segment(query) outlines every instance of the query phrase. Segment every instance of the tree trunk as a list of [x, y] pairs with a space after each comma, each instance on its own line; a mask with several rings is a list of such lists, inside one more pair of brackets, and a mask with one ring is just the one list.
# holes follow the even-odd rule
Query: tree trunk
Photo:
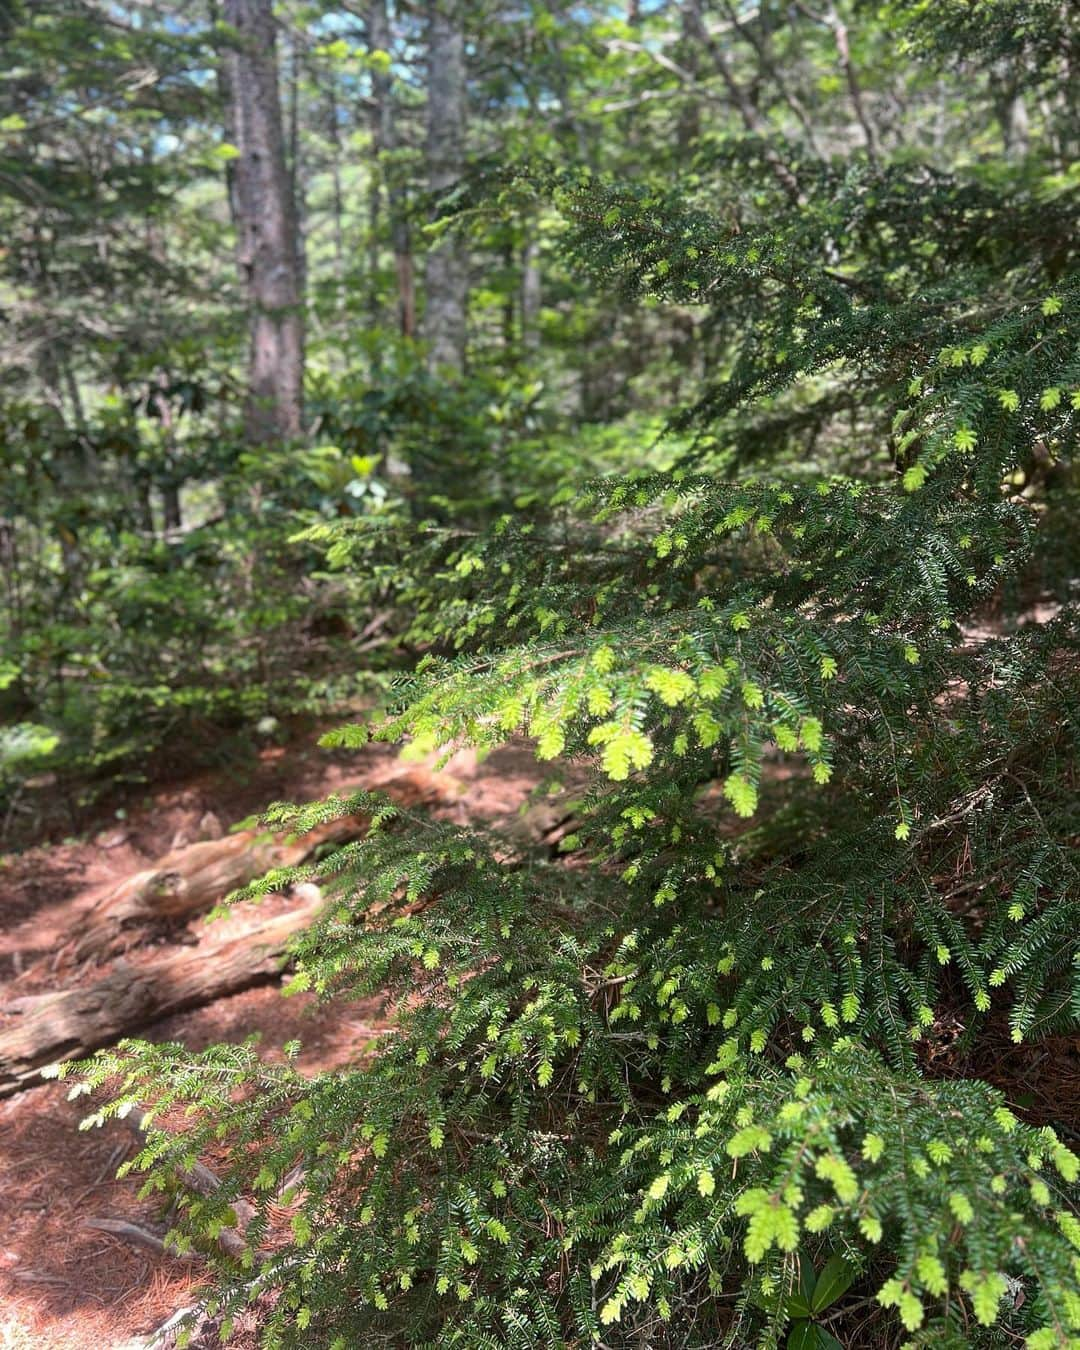
[[[464, 34], [456, 0], [430, 0], [428, 22], [427, 154], [429, 187], [435, 196], [446, 192], [460, 180], [463, 171], [466, 106], [466, 78]], [[464, 368], [468, 280], [466, 250], [460, 239], [451, 234], [440, 239], [429, 252], [426, 271], [426, 304], [423, 333], [429, 345], [429, 369], [460, 373]]]
[[527, 355], [535, 353], [540, 343], [539, 321], [542, 293], [539, 244], [533, 228], [527, 225], [522, 257], [521, 294], [521, 314], [522, 346]]
[[247, 439], [254, 445], [300, 434], [302, 417], [303, 343], [302, 289], [296, 208], [286, 159], [278, 85], [275, 34], [271, 0], [225, 0], [224, 19], [236, 31], [235, 43], [225, 50], [226, 86], [230, 101], [231, 138], [239, 153], [232, 166], [237, 230], [237, 260], [251, 309], [251, 343], [248, 398], [245, 421]]
[[[402, 337], [411, 338], [416, 334], [414, 268], [405, 189], [402, 180], [401, 168], [396, 159], [398, 140], [392, 75], [389, 65], [376, 64], [372, 71], [373, 113], [373, 137], [377, 160], [385, 188], [392, 250], [394, 254], [398, 293], [398, 326]], [[372, 0], [367, 17], [368, 51], [390, 53], [391, 35], [386, 0]]]
[[[298, 295], [302, 297], [307, 294], [307, 185], [306, 164], [300, 148], [300, 87], [302, 68], [302, 49], [299, 37], [294, 30], [291, 35], [289, 47], [290, 52], [288, 86], [288, 124], [286, 164], [294, 213], [295, 254], [297, 259]], [[301, 365], [301, 391], [303, 370]]]
[[166, 481], [162, 486], [163, 522], [165, 534], [174, 534], [182, 529], [182, 517], [179, 486], [174, 482]]
[[145, 536], [152, 536], [154, 532], [154, 517], [150, 483], [143, 475], [136, 470], [132, 476], [132, 490], [134, 498], [135, 515], [139, 529]]
[[1016, 84], [1003, 79], [1000, 94], [994, 103], [1002, 135], [1005, 157], [1013, 162], [1023, 159], [1029, 152], [1029, 119], [1023, 94], [1018, 91]]

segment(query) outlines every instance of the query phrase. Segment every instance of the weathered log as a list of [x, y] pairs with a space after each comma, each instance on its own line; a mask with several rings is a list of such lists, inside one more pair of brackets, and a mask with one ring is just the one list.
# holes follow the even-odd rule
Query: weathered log
[[[13, 1023], [0, 1032], [0, 1097], [40, 1080], [38, 1071], [46, 1065], [81, 1057], [164, 1016], [204, 1004], [270, 978], [280, 971], [288, 937], [310, 923], [322, 904], [316, 885], [297, 886], [290, 910], [256, 924], [240, 936], [210, 936], [150, 963], [129, 966], [120, 962], [108, 976], [77, 988], [21, 998], [0, 1008], [0, 1012], [15, 1016]], [[296, 865], [322, 843], [340, 841], [362, 834], [368, 822], [361, 816], [340, 818], [304, 836], [275, 839], [249, 831], [191, 846], [165, 856], [156, 867], [121, 884], [95, 904], [77, 941], [82, 953], [108, 951], [129, 926], [188, 917], [274, 867]], [[440, 798], [445, 783], [424, 768], [413, 768], [378, 785], [401, 805], [413, 806]]]
[[[303, 836], [272, 836], [263, 831], [249, 830], [171, 850], [151, 868], [126, 879], [99, 897], [77, 925], [70, 951], [77, 961], [105, 957], [136, 944], [152, 928], [163, 923], [180, 923], [213, 906], [234, 890], [244, 886], [273, 868], [294, 866], [307, 858], [322, 844], [343, 842], [363, 835], [369, 822], [363, 815], [336, 819]], [[447, 782], [421, 767], [413, 767], [379, 786], [404, 807], [433, 802], [445, 793]]]
[[0, 1097], [40, 1080], [39, 1069], [53, 1063], [78, 1058], [153, 1021], [249, 987], [279, 974], [288, 938], [311, 922], [324, 902], [316, 886], [304, 886], [291, 909], [261, 921], [243, 933], [215, 939], [211, 928], [209, 940], [174, 951], [160, 960], [135, 966], [119, 963], [109, 975], [86, 986], [20, 1000], [20, 1010], [14, 1025], [0, 1033]]
[[206, 910], [239, 887], [244, 886], [274, 868], [297, 865], [325, 842], [338, 842], [361, 835], [368, 825], [365, 818], [347, 817], [299, 838], [276, 836], [250, 829], [222, 838], [197, 843], [169, 852], [151, 868], [129, 877], [101, 896], [87, 912], [74, 935], [72, 952], [76, 960], [97, 959], [132, 945], [145, 935], [146, 930], [162, 923], [182, 921]]

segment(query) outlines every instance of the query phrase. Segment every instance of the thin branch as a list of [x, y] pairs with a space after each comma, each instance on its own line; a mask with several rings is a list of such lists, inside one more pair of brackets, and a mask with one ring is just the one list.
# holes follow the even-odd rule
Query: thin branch
[[808, 146], [816, 158], [822, 159], [823, 155], [815, 134], [812, 123], [800, 99], [789, 87], [782, 72], [773, 60], [766, 37], [756, 33], [751, 23], [740, 19], [732, 0], [724, 0], [725, 6], [735, 30], [753, 47], [762, 72], [774, 82], [781, 96], [800, 124], [806, 137]]
[[834, 5], [830, 3], [826, 11], [820, 14], [813, 11], [801, 0], [794, 0], [795, 9], [813, 22], [826, 27], [832, 32], [841, 67], [843, 71], [854, 111], [865, 139], [868, 159], [876, 166], [879, 159], [878, 135], [866, 108], [856, 70], [851, 58], [849, 38], [847, 26], [840, 17]]
[[736, 79], [724, 52], [705, 24], [701, 13], [700, 0], [685, 0], [690, 25], [695, 37], [704, 44], [736, 110], [739, 114], [747, 130], [761, 139], [763, 157], [792, 203], [800, 206], [806, 203], [797, 177], [771, 144], [770, 129], [759, 111]]

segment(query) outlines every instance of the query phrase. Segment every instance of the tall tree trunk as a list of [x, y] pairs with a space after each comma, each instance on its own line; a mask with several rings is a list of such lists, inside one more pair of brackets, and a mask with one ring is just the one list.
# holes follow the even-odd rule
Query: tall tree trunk
[[[433, 194], [443, 194], [460, 180], [463, 171], [466, 106], [466, 78], [464, 32], [456, 0], [429, 0], [428, 45], [427, 149], [429, 186]], [[456, 236], [445, 236], [430, 250], [427, 263], [424, 335], [429, 345], [429, 367], [460, 373], [464, 368], [468, 279], [465, 247]]]
[[158, 386], [151, 395], [151, 402], [157, 411], [162, 433], [166, 462], [164, 475], [161, 480], [164, 531], [166, 535], [182, 529], [182, 519], [175, 436], [174, 411], [167, 388]]
[[225, 0], [224, 19], [237, 33], [236, 43], [225, 51], [226, 85], [230, 100], [231, 138], [240, 154], [234, 161], [238, 264], [251, 307], [251, 344], [248, 399], [245, 420], [247, 438], [254, 444], [300, 434], [302, 415], [303, 343], [302, 286], [296, 208], [286, 159], [278, 84], [275, 33], [271, 0]]
[[[394, 254], [398, 293], [398, 326], [402, 337], [413, 338], [416, 332], [416, 318], [414, 266], [405, 190], [402, 180], [401, 168], [396, 159], [398, 140], [391, 66], [378, 64], [372, 72], [373, 111], [373, 138], [382, 181], [385, 188], [392, 250]], [[368, 50], [390, 53], [392, 39], [386, 0], [372, 0], [367, 13]]]
[[542, 296], [542, 282], [539, 244], [535, 231], [530, 225], [526, 225], [526, 234], [522, 256], [521, 295], [521, 316], [522, 346], [526, 354], [533, 354], [539, 348], [540, 336], [538, 323]]
[[288, 105], [288, 122], [286, 162], [295, 217], [295, 248], [298, 272], [298, 294], [302, 297], [307, 293], [307, 256], [306, 245], [307, 223], [307, 179], [304, 160], [300, 148], [300, 86], [302, 66], [302, 49], [300, 37], [294, 28], [290, 35], [289, 50]]
[[1029, 152], [1029, 120], [1027, 108], [1016, 72], [1008, 69], [1003, 62], [994, 73], [996, 90], [995, 109], [1001, 131], [1005, 156], [1010, 161], [1022, 160]]
[[164, 530], [166, 534], [177, 532], [182, 528], [182, 516], [179, 486], [174, 481], [166, 481], [162, 486], [161, 490], [162, 494]]
[[333, 223], [334, 273], [336, 285], [335, 302], [339, 312], [344, 304], [345, 294], [344, 198], [341, 174], [342, 152], [336, 75], [331, 71], [328, 92], [328, 120], [329, 134], [332, 148], [331, 179]]
[[152, 499], [149, 480], [135, 469], [132, 474], [132, 489], [134, 497], [134, 504], [135, 516], [139, 529], [145, 536], [154, 536], [154, 519]]

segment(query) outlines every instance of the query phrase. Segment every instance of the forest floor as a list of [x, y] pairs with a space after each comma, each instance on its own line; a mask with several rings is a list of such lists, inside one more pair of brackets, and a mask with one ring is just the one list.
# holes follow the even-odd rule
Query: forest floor
[[[15, 1000], [58, 988], [82, 985], [117, 968], [118, 960], [74, 966], [68, 957], [71, 933], [91, 904], [117, 882], [147, 867], [172, 847], [198, 840], [213, 817], [225, 828], [275, 800], [310, 800], [357, 787], [389, 790], [424, 779], [432, 813], [457, 822], [485, 820], [538, 839], [558, 816], [554, 806], [529, 800], [542, 775], [530, 750], [508, 747], [480, 763], [473, 754], [459, 754], [442, 770], [402, 764], [391, 750], [373, 746], [344, 757], [321, 751], [313, 742], [266, 750], [248, 772], [198, 776], [154, 793], [121, 821], [114, 819], [88, 837], [0, 857], [0, 1031], [19, 1016]], [[87, 1100], [67, 1101], [67, 1085], [43, 1082], [0, 1101], [0, 1350], [135, 1350], [176, 1311], [190, 1304], [201, 1268], [85, 1225], [94, 1218], [125, 1220], [152, 1234], [164, 1233], [161, 1197], [139, 1200], [137, 1180], [115, 1180], [116, 1167], [137, 1150], [136, 1136], [119, 1123], [81, 1133], [77, 1124], [87, 1113]], [[312, 995], [282, 998], [279, 978], [136, 1029], [147, 1040], [180, 1040], [193, 1049], [260, 1035], [260, 1052], [269, 1060], [281, 1059], [281, 1045], [296, 1038], [303, 1043], [297, 1066], [310, 1073], [357, 1060], [387, 1030], [378, 999], [319, 1007]], [[197, 917], [180, 929], [144, 941], [118, 958], [133, 968], [160, 959], [163, 952], [202, 941], [218, 927]], [[222, 921], [232, 927], [253, 921], [254, 910]], [[285, 897], [266, 904], [287, 907]]]
[[[309, 800], [361, 786], [422, 799], [433, 814], [460, 823], [486, 821], [523, 840], [552, 842], [566, 809], [535, 791], [545, 775], [528, 747], [506, 747], [480, 763], [473, 754], [458, 754], [444, 769], [404, 764], [390, 749], [374, 746], [346, 755], [323, 752], [312, 739], [267, 750], [244, 770], [202, 774], [159, 789], [121, 819], [111, 817], [85, 837], [0, 857], [0, 1034], [20, 1017], [17, 1001], [59, 988], [80, 987], [111, 972], [132, 970], [210, 940], [222, 924], [207, 925], [200, 916], [144, 939], [120, 955], [78, 963], [72, 956], [72, 934], [96, 899], [170, 850], [232, 825], [275, 800]], [[119, 1123], [80, 1133], [87, 1100], [68, 1101], [65, 1085], [45, 1082], [0, 1100], [0, 1350], [135, 1350], [174, 1313], [192, 1303], [202, 1268], [86, 1225], [89, 1219], [124, 1220], [153, 1235], [165, 1232], [161, 1198], [139, 1200], [137, 1180], [116, 1181], [116, 1168], [137, 1149], [136, 1135]], [[389, 1028], [379, 999], [319, 1006], [310, 994], [282, 999], [280, 975], [249, 988], [134, 1029], [146, 1039], [182, 1041], [193, 1050], [258, 1034], [265, 1058], [279, 1060], [286, 1041], [301, 1040], [300, 1069], [311, 1073], [361, 1059]], [[924, 1042], [924, 1067], [935, 1076], [975, 1075], [998, 1085], [1023, 1116], [1037, 1123], [1053, 1121], [1080, 1138], [1080, 1037], [1061, 1036], [1025, 1047], [1012, 1045], [1005, 1022], [981, 1036], [978, 1059], [964, 1052], [959, 1023], [944, 1017]], [[255, 908], [242, 905], [221, 923], [243, 934], [245, 925], [293, 902], [284, 895]], [[254, 1345], [252, 1327], [243, 1328], [229, 1346], [242, 1350]]]

